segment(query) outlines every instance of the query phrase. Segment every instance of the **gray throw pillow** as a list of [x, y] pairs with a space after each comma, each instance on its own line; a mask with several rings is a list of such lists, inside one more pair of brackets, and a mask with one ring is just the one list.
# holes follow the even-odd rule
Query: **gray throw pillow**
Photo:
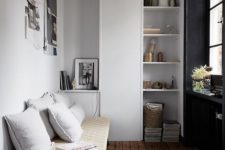
[[28, 108], [28, 109], [21, 113], [13, 115], [8, 115], [4, 117], [8, 126], [9, 133], [13, 143], [16, 150], [49, 150], [51, 147], [51, 142], [45, 127], [40, 117], [40, 115], [38, 111], [32, 108]]
[[62, 103], [57, 103], [49, 107], [48, 111], [49, 113], [49, 118], [52, 125], [54, 129], [60, 138], [68, 142], [75, 142], [79, 140], [81, 136], [83, 131], [81, 127], [79, 122], [68, 108]]
[[49, 121], [48, 108], [49, 107], [55, 103], [54, 99], [52, 99], [54, 98], [50, 96], [52, 95], [45, 95], [41, 98], [37, 99], [31, 99], [27, 101], [27, 105], [28, 107], [32, 107], [39, 111], [41, 118], [44, 123], [46, 129], [50, 138], [53, 139], [55, 137], [55, 133]]

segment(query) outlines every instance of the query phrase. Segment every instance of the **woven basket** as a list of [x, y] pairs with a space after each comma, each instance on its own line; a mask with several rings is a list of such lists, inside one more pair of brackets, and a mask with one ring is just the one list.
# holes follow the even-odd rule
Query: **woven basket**
[[144, 126], [147, 128], [161, 128], [163, 119], [163, 109], [153, 108], [155, 109], [148, 109], [147, 106], [144, 106]]

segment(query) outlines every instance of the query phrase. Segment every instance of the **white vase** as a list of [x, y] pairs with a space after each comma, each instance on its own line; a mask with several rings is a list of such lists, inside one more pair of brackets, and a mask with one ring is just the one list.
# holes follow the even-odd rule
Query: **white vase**
[[168, 7], [169, 5], [168, 4], [168, 0], [159, 0], [159, 6]]

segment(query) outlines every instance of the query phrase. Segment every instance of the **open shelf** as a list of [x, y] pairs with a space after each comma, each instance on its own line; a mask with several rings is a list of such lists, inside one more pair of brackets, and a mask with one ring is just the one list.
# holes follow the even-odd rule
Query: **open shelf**
[[167, 7], [153, 6], [144, 6], [144, 11], [158, 11], [156, 10], [165, 11], [172, 11], [177, 10], [175, 11], [179, 10], [179, 7]]
[[98, 93], [101, 91], [97, 90], [64, 90], [61, 92], [68, 93]]
[[180, 64], [180, 62], [143, 62], [144, 65], [173, 65]]
[[143, 34], [144, 37], [177, 37], [181, 34]]
[[143, 92], [177, 92], [180, 90], [178, 89], [143, 89]]

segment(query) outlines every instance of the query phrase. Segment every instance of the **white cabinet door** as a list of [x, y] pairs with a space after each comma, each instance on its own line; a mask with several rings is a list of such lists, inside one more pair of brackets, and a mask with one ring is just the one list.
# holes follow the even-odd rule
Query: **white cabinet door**
[[100, 16], [101, 14], [100, 23], [101, 23], [100, 30], [101, 43], [100, 58], [100, 65], [101, 73], [100, 71], [101, 101], [101, 115], [109, 117], [111, 121], [109, 140], [125, 141], [134, 140], [142, 140], [142, 114], [141, 109], [142, 105], [141, 98], [141, 59], [142, 61], [141, 46], [142, 14], [142, 0], [101, 0], [100, 7]]

